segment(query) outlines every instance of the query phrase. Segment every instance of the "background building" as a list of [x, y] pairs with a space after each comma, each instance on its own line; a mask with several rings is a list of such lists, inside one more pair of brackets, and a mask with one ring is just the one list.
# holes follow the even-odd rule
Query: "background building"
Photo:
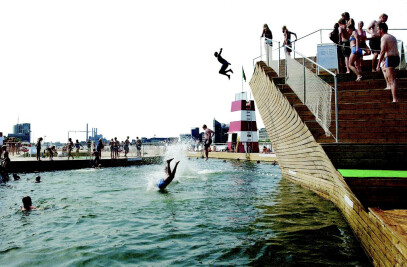
[[21, 142], [30, 142], [31, 132], [31, 130], [30, 123], [25, 123], [21, 124], [17, 124], [13, 126], [13, 133], [9, 134], [8, 135], [9, 138], [12, 137], [20, 139]]
[[259, 131], [259, 141], [269, 141], [269, 137], [267, 132], [265, 128], [261, 128]]
[[214, 135], [212, 142], [218, 144], [222, 143], [220, 144], [226, 143], [228, 142], [228, 138], [229, 124], [222, 123], [218, 122], [214, 117], [213, 123], [213, 127]]

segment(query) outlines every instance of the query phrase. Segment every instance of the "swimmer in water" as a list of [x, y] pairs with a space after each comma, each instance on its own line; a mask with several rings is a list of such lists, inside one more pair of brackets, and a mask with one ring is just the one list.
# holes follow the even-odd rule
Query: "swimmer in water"
[[41, 181], [41, 177], [40, 176], [36, 176], [35, 178], [35, 182], [33, 183], [40, 183]]
[[23, 206], [22, 208], [21, 206], [21, 210], [24, 211], [30, 211], [34, 209], [36, 209], [36, 207], [32, 206], [32, 201], [30, 197], [31, 196], [26, 196], [22, 198]]
[[171, 172], [170, 162], [174, 159], [172, 158], [167, 160], [167, 165], [165, 169], [167, 176], [165, 179], [161, 179], [157, 185], [160, 190], [162, 190], [166, 188], [172, 181], [174, 179], [177, 167], [180, 161], [177, 161], [175, 165], [173, 170]]

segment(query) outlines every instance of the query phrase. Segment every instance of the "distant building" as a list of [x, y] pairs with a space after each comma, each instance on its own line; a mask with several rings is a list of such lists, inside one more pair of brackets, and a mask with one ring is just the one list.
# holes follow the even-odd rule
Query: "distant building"
[[269, 140], [269, 137], [267, 132], [265, 128], [261, 128], [259, 131], [259, 140], [264, 141]]
[[199, 127], [194, 127], [196, 128], [192, 128], [191, 131], [191, 135], [193, 140], [199, 140], [200, 143], [202, 140], [202, 134], [200, 134], [199, 129]]
[[179, 139], [178, 137], [156, 137], [150, 138], [142, 137], [141, 139], [142, 143], [176, 143], [180, 140]]
[[229, 124], [222, 123], [218, 122], [214, 117], [213, 123], [213, 127], [214, 135], [212, 142], [218, 144], [223, 143], [221, 144], [226, 143], [228, 142], [228, 138]]
[[21, 124], [18, 124], [14, 125], [13, 129], [13, 133], [8, 135], [9, 138], [12, 137], [20, 139], [21, 142], [30, 142], [31, 132], [30, 127], [30, 123], [25, 123]]
[[183, 142], [189, 141], [192, 140], [192, 135], [190, 134], [180, 134], [180, 141]]

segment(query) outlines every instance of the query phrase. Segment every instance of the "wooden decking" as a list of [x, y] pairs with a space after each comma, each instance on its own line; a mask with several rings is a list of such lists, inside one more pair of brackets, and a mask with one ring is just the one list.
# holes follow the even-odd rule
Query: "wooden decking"
[[[355, 161], [361, 163], [365, 158], [364, 166], [374, 166], [377, 162], [377, 157], [393, 159], [401, 156], [405, 159], [406, 151], [405, 132], [406, 122], [405, 113], [407, 100], [397, 104], [390, 103], [389, 95], [382, 97], [380, 91], [385, 95], [391, 92], [383, 90], [383, 79], [377, 73], [365, 74], [365, 82], [357, 84], [351, 81], [352, 75], [340, 77], [339, 90], [347, 94], [341, 94], [339, 125], [340, 129], [339, 137], [342, 143], [334, 143], [333, 137], [327, 137], [319, 127], [309, 110], [299, 101], [288, 86], [282, 83], [284, 79], [277, 77], [276, 73], [262, 62], [258, 62], [251, 80], [250, 85], [260, 113], [278, 158], [283, 177], [299, 184], [332, 201], [340, 209], [375, 265], [380, 266], [407, 266], [407, 240], [405, 235], [401, 235], [392, 230], [393, 226], [379, 216], [370, 205], [376, 201], [377, 207], [384, 203], [369, 196], [362, 199], [369, 205], [364, 205], [359, 199], [360, 192], [356, 193], [357, 181], [345, 180], [337, 170], [335, 164], [350, 165]], [[403, 190], [395, 200], [387, 202], [382, 208], [382, 214], [390, 215], [394, 209], [395, 204], [403, 195]], [[368, 101], [360, 100], [351, 103], [350, 88], [353, 88], [354, 94], [369, 96]], [[370, 187], [372, 194], [381, 190], [372, 186], [373, 181], [363, 180], [369, 184], [361, 185], [360, 189]], [[390, 182], [397, 183], [392, 185], [397, 187], [406, 180], [387, 180], [388, 184], [383, 183], [383, 187], [388, 186]], [[405, 221], [401, 218], [397, 225], [404, 225]], [[387, 135], [393, 130], [400, 133]], [[401, 166], [406, 162], [402, 161], [395, 164]], [[369, 93], [377, 90], [370, 99]], [[376, 155], [370, 159], [365, 155]], [[341, 149], [346, 149], [347, 153], [342, 153]], [[386, 198], [382, 193], [378, 198]], [[364, 83], [367, 88], [359, 87]], [[398, 155], [394, 157], [396, 147]], [[353, 130], [354, 126], [359, 129]]]

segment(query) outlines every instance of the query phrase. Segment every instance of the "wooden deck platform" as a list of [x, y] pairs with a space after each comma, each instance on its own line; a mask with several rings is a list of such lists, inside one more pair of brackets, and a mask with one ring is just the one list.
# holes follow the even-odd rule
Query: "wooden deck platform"
[[[251, 161], [270, 162], [277, 162], [277, 159], [276, 154], [251, 153], [241, 153], [219, 152], [210, 152], [208, 155], [209, 158], [225, 159], [232, 160], [246, 160]], [[204, 152], [202, 151], [196, 152], [192, 151], [188, 151], [187, 156], [192, 158], [195, 157], [203, 158], [204, 156]]]
[[[355, 177], [344, 179], [336, 168], [394, 169], [405, 170], [407, 166], [407, 97], [407, 71], [397, 71], [400, 88], [399, 93], [400, 103], [391, 103], [391, 92], [383, 89], [385, 84], [382, 75], [375, 73], [363, 73], [364, 80], [359, 83], [354, 82], [355, 77], [351, 75], [339, 75], [339, 143], [335, 143], [334, 137], [327, 136], [308, 109], [298, 98], [288, 85], [284, 83], [284, 78], [278, 77], [276, 73], [262, 62], [258, 62], [250, 84], [259, 111], [278, 158], [283, 177], [301, 185], [330, 200], [340, 209], [375, 266], [407, 266], [407, 238], [405, 234], [406, 215], [407, 202], [403, 199], [406, 194], [406, 180], [399, 178], [362, 178]], [[330, 130], [334, 134], [336, 124], [332, 123]], [[331, 82], [330, 78], [322, 75], [321, 78]], [[336, 115], [332, 109], [331, 114]]]

